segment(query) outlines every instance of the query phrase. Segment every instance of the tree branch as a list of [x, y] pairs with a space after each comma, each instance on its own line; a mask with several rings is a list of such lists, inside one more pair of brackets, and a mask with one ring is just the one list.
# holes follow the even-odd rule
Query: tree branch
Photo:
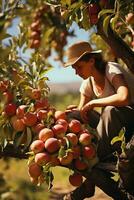
[[103, 28], [103, 24], [104, 18], [102, 17], [100, 17], [98, 22], [97, 25], [98, 33], [107, 44], [111, 47], [114, 52], [116, 56], [117, 57], [122, 59], [123, 61], [127, 66], [132, 73], [134, 73], [134, 53], [131, 49], [123, 40], [112, 28], [110, 23], [110, 19], [109, 21], [107, 33], [107, 36], [105, 33]]
[[1, 150], [0, 154], [0, 158], [5, 157], [10, 157], [22, 159], [27, 159], [28, 157], [29, 156], [25, 153], [27, 152], [25, 151], [21, 148], [17, 147], [17, 148], [12, 144], [7, 144], [7, 146], [2, 150]]

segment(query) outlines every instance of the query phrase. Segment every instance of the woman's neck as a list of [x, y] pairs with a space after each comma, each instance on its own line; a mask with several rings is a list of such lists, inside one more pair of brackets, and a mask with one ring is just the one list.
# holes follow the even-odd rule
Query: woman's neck
[[101, 85], [105, 83], [105, 74], [103, 74], [99, 72], [96, 70], [95, 69], [92, 75], [94, 79], [94, 81], [97, 85]]

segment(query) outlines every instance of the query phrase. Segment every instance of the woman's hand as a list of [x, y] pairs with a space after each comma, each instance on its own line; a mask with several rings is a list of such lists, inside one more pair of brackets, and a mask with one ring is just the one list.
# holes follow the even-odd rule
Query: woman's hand
[[89, 121], [88, 116], [89, 115], [87, 115], [89, 111], [93, 109], [94, 105], [93, 107], [93, 101], [91, 101], [87, 103], [81, 108], [80, 112], [82, 120], [86, 123]]
[[66, 108], [65, 112], [67, 113], [71, 112], [75, 110], [78, 110], [77, 105], [70, 105]]

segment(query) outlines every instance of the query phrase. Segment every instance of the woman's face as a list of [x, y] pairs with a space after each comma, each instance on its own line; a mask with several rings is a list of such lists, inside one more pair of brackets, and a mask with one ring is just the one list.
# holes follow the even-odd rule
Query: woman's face
[[92, 58], [90, 59], [88, 60], [90, 61], [85, 62], [87, 61], [77, 61], [72, 67], [74, 70], [75, 68], [75, 73], [81, 77], [81, 78], [86, 79], [90, 76], [92, 75], [92, 69], [94, 65], [94, 59]]

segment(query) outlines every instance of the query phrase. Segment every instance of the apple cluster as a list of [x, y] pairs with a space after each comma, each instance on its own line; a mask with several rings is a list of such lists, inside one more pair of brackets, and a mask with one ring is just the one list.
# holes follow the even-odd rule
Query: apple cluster
[[48, 8], [48, 7], [49, 6], [46, 5], [42, 6], [35, 10], [34, 16], [33, 17], [33, 21], [30, 27], [30, 48], [35, 48], [33, 49], [39, 48], [41, 41], [41, 33], [42, 17], [43, 15]]
[[[92, 167], [97, 161], [95, 137], [91, 132], [86, 125], [82, 124], [80, 121], [73, 118], [69, 118], [68, 114], [63, 111], [57, 110], [51, 106], [47, 98], [43, 96], [41, 90], [37, 88], [30, 88], [30, 91], [27, 95], [28, 100], [27, 103], [20, 103], [17, 98], [16, 93], [14, 95], [12, 88], [10, 80], [1, 80], [0, 85], [1, 103], [3, 102], [2, 106], [2, 110], [1, 114], [3, 118], [3, 123], [10, 125], [10, 131], [12, 132], [12, 136], [11, 140], [16, 142], [16, 135], [19, 135], [17, 144], [30, 149], [30, 156], [32, 153], [32, 159], [29, 157], [28, 169], [31, 181], [35, 184], [39, 184], [45, 181], [48, 175], [45, 171], [49, 171], [51, 167], [62, 166], [67, 168], [72, 169], [73, 173], [69, 176], [69, 180], [72, 185], [77, 187], [82, 183], [83, 179], [83, 172], [92, 168]], [[28, 134], [32, 134], [29, 138]], [[28, 138], [31, 140], [28, 142]]]
[[95, 164], [97, 155], [96, 154], [96, 146], [94, 142], [94, 136], [80, 121], [73, 118], [68, 118], [66, 112], [58, 110], [54, 110], [52, 117], [53, 119], [49, 127], [45, 126], [39, 131], [37, 139], [33, 141], [30, 147], [32, 153], [32, 157], [28, 165], [28, 169], [30, 178], [33, 183], [38, 184], [42, 183], [44, 177], [44, 183], [46, 179], [44, 172], [46, 166], [54, 167], [57, 166], [61, 166], [66, 167], [72, 169], [73, 173], [69, 177], [69, 181], [73, 186], [78, 187], [83, 182], [83, 178], [82, 174], [85, 170], [89, 170]]
[[0, 83], [0, 91], [1, 99], [0, 103], [2, 107], [1, 110], [1, 119], [3, 119], [3, 123], [9, 125], [7, 126], [12, 128], [12, 136], [11, 140], [14, 140], [13, 134], [14, 136], [18, 133], [19, 133], [25, 137], [21, 139], [23, 140], [21, 141], [20, 139], [20, 143], [24, 143], [24, 146], [27, 139], [27, 126], [30, 130], [31, 135], [32, 133], [32, 138], [36, 138], [38, 133], [42, 127], [43, 129], [44, 127], [44, 123], [48, 123], [46, 121], [47, 119], [49, 123], [48, 116], [52, 111], [52, 107], [51, 109], [47, 98], [43, 96], [41, 90], [37, 88], [30, 88], [30, 91], [28, 95], [27, 93], [27, 102], [20, 104], [19, 100], [14, 92], [12, 86], [11, 87], [12, 82], [9, 80], [1, 80]]

